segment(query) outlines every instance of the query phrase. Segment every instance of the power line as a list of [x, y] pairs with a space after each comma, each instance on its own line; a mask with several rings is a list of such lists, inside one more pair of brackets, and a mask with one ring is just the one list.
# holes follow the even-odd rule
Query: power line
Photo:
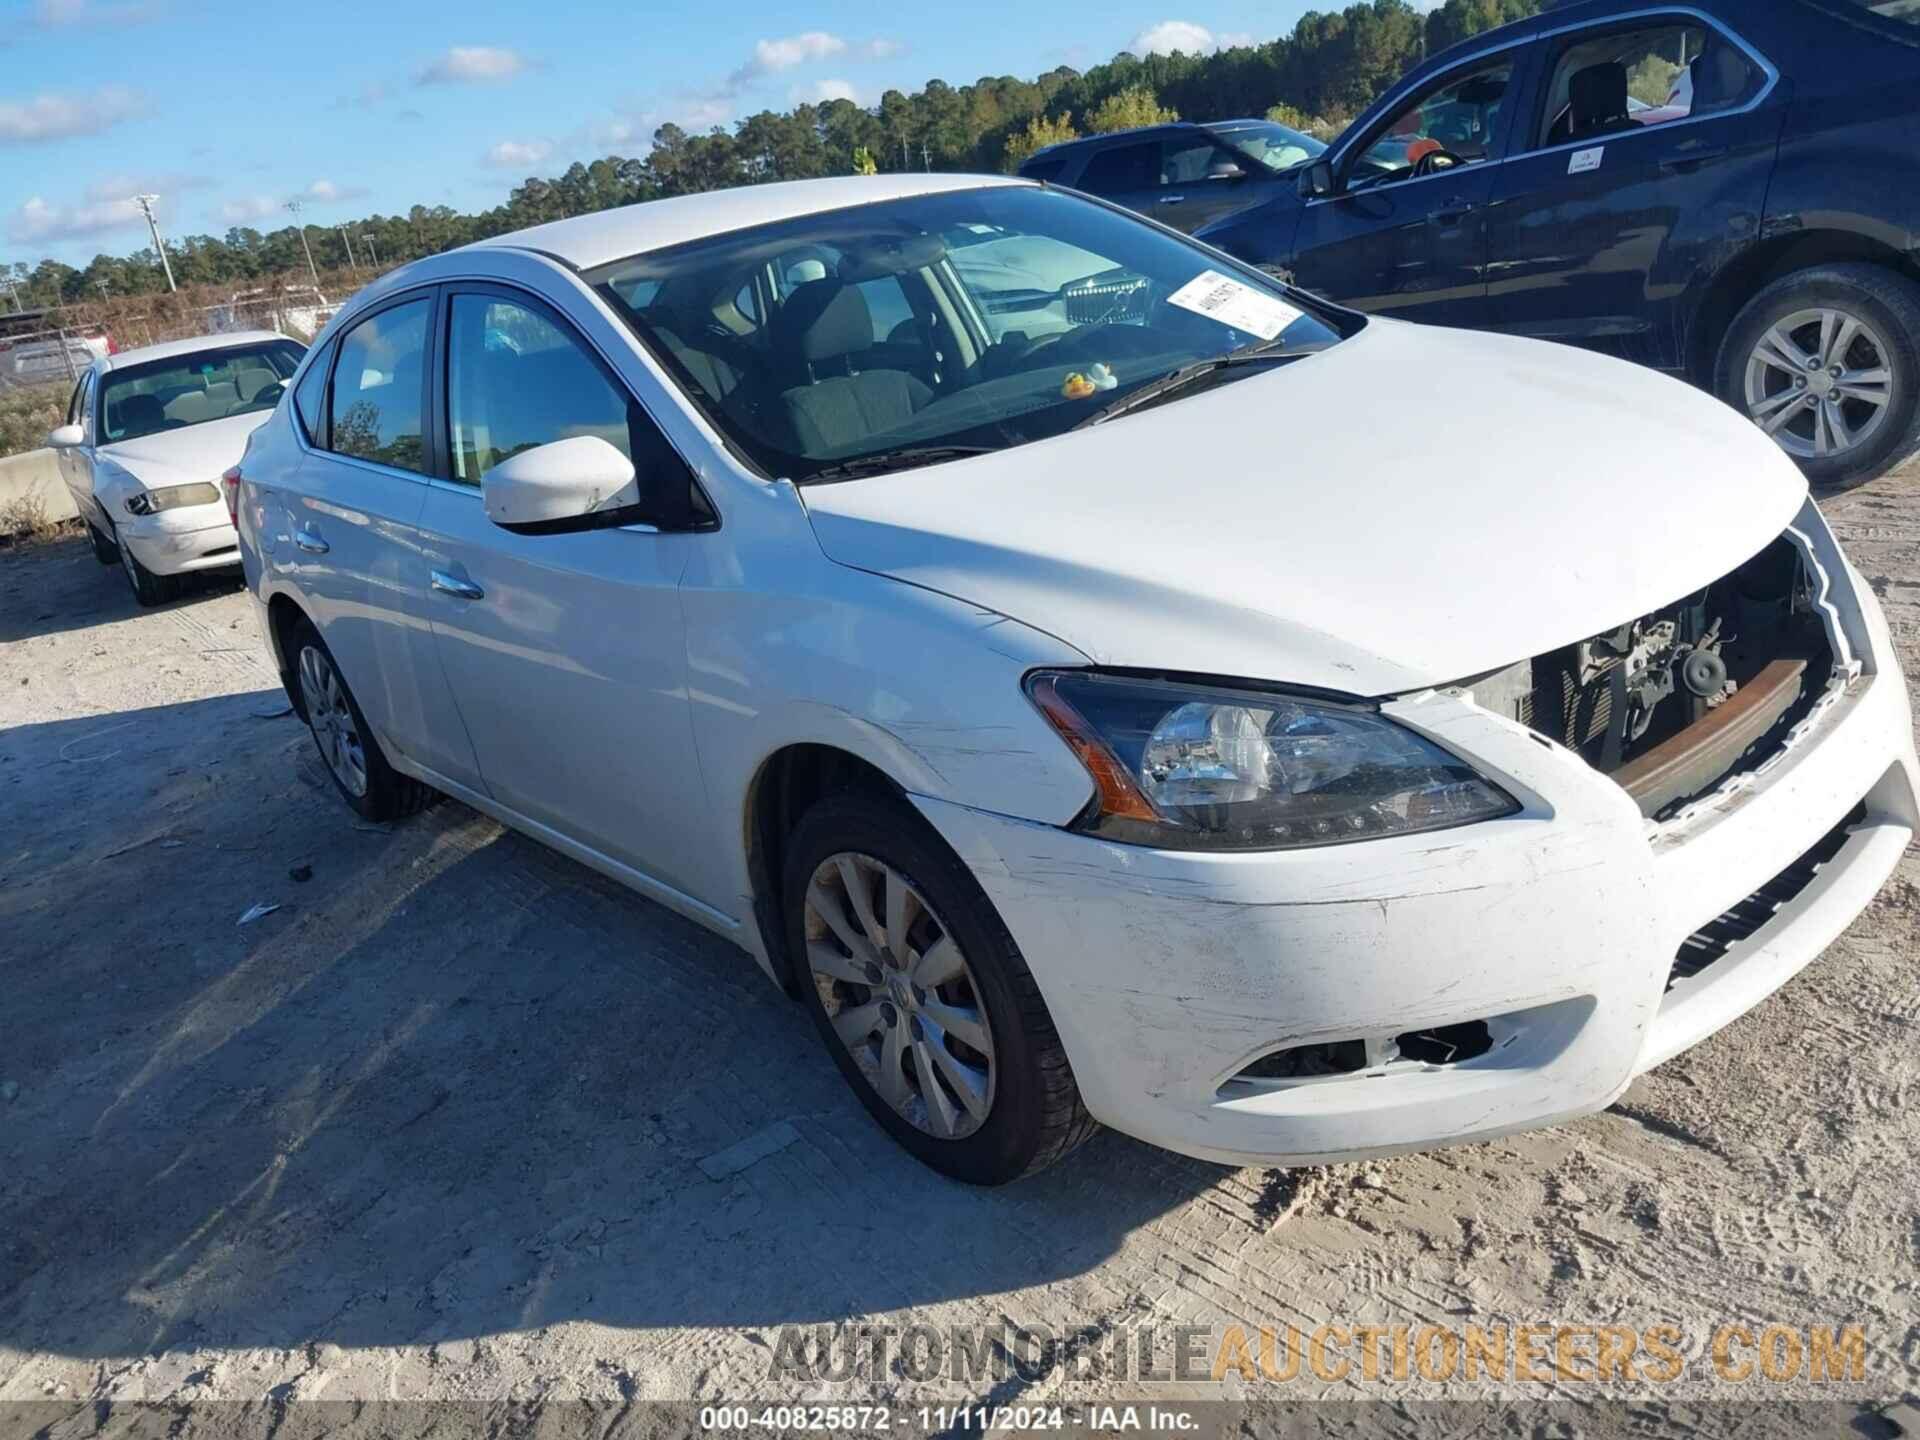
[[161, 198], [156, 194], [141, 194], [130, 198], [141, 209], [148, 223], [155, 250], [161, 260], [170, 292], [177, 291], [167, 252], [159, 231], [152, 207]]

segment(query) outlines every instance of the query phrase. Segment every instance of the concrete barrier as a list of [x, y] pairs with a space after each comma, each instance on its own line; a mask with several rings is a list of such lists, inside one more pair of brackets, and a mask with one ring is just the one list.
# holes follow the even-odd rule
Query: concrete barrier
[[74, 519], [78, 515], [52, 449], [42, 448], [0, 460], [0, 527], [23, 528], [36, 517], [46, 522]]

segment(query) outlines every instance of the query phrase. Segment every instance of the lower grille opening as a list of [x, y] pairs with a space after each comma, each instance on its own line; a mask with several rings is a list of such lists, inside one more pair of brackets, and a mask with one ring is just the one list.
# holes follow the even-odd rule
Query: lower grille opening
[[1296, 1046], [1264, 1055], [1238, 1073], [1233, 1080], [1303, 1080], [1356, 1074], [1400, 1061], [1429, 1066], [1456, 1064], [1485, 1054], [1494, 1046], [1487, 1022], [1477, 1020], [1400, 1034], [1371, 1041], [1358, 1038]]
[[1865, 819], [1866, 809], [1863, 801], [1817, 843], [1751, 895], [1696, 930], [1680, 945], [1666, 986], [1670, 991], [1677, 982], [1697, 976], [1726, 956], [1736, 946], [1750, 939], [1758, 930], [1803, 893], [1823, 867], [1832, 862], [1847, 842], [1849, 829]]

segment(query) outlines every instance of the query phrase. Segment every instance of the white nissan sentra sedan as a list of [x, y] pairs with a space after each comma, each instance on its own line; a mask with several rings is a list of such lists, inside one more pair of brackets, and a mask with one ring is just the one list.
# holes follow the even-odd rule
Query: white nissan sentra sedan
[[304, 346], [272, 331], [255, 331], [169, 342], [103, 356], [89, 365], [72, 392], [65, 421], [48, 436], [62, 475], [102, 565], [121, 564], [138, 604], [149, 607], [173, 597], [184, 574], [239, 565], [232, 515], [222, 490], [221, 478], [243, 455], [250, 433], [267, 419], [302, 359]]
[[[732, 939], [809, 1007], [832, 1056], [879, 1123], [926, 1163], [967, 1181], [1002, 1182], [1059, 1157], [1102, 1122], [1163, 1147], [1236, 1164], [1330, 1161], [1486, 1137], [1603, 1108], [1636, 1076], [1749, 1009], [1821, 953], [1885, 881], [1916, 827], [1916, 765], [1908, 700], [1880, 610], [1781, 452], [1746, 420], [1684, 385], [1570, 348], [1372, 320], [1319, 303], [1165, 229], [1078, 195], [1014, 181], [922, 176], [803, 182], [674, 199], [552, 224], [406, 266], [359, 295], [329, 326], [245, 458], [237, 488], [242, 562], [279, 670], [347, 802], [380, 819], [449, 793]], [[965, 256], [991, 238], [1081, 266], [1057, 285]]]

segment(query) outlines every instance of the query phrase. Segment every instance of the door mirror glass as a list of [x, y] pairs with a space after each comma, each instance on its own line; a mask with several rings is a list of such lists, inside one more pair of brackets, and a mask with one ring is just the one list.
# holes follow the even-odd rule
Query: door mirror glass
[[481, 476], [482, 503], [489, 519], [503, 528], [522, 533], [555, 533], [629, 523], [638, 518], [640, 492], [634, 464], [623, 452], [598, 435], [580, 435], [523, 450], [493, 466]]
[[47, 435], [47, 444], [54, 449], [72, 448], [81, 445], [85, 439], [82, 425], [78, 423], [68, 423], [56, 427]]
[[1334, 176], [1331, 162], [1320, 160], [1308, 166], [1301, 172], [1300, 191], [1304, 198], [1320, 198], [1334, 193]]
[[1214, 161], [1208, 168], [1206, 178], [1211, 181], [1235, 181], [1245, 178], [1245, 170], [1237, 162], [1222, 159]]

